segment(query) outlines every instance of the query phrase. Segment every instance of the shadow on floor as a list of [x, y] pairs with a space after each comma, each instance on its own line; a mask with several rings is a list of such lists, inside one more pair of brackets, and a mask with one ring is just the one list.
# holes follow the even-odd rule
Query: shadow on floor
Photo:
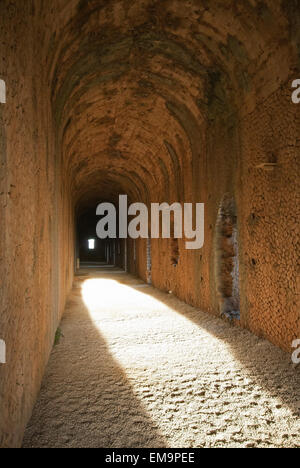
[[81, 298], [81, 285], [88, 272], [76, 278], [75, 286], [66, 307], [61, 327], [64, 336], [61, 341], [53, 350], [44, 378], [39, 397], [30, 422], [27, 427], [22, 448], [116, 448], [120, 447], [133, 448], [147, 447], [156, 448], [169, 446], [134, 394], [133, 389], [125, 373], [112, 356], [104, 339], [91, 321], [88, 311]]
[[[225, 344], [229, 351], [225, 357], [243, 368], [250, 381], [249, 386], [261, 388], [266, 395], [277, 399], [276, 408], [289, 408], [295, 415], [299, 416], [300, 384], [300, 372], [292, 368], [290, 356], [266, 341], [255, 336], [248, 331], [233, 327], [224, 321], [185, 304], [175, 297], [147, 285], [143, 281], [116, 268], [106, 267], [100, 270], [82, 269], [76, 278], [74, 288], [67, 305], [61, 325], [64, 337], [59, 345], [54, 348], [47, 370], [39, 398], [25, 435], [24, 448], [35, 447], [106, 447], [113, 448], [168, 447], [169, 442], [166, 441], [138, 398], [125, 371], [114, 358], [103, 336], [95, 326], [81, 296], [81, 287], [84, 281], [90, 278], [104, 278], [137, 290], [142, 294], [150, 296], [199, 327], [203, 331]], [[218, 373], [220, 369], [214, 369], [210, 362], [207, 368]], [[240, 411], [238, 404], [235, 411]], [[163, 411], [160, 418], [165, 418]], [[264, 423], [268, 424], [266, 415]], [[203, 375], [202, 383], [206, 381]], [[219, 395], [213, 395], [212, 400]], [[198, 368], [205, 369], [205, 365]]]

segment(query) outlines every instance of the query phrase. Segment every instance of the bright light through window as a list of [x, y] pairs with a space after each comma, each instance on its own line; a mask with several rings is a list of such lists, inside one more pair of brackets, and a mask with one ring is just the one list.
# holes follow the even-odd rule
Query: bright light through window
[[88, 242], [89, 246], [89, 250], [94, 250], [95, 248], [95, 239], [89, 239]]

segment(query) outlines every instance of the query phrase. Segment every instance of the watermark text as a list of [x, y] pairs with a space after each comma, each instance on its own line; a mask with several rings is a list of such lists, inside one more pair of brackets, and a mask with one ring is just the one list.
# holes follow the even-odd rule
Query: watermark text
[[298, 340], [294, 340], [292, 344], [292, 348], [296, 349], [295, 350], [292, 355], [292, 360], [293, 364], [297, 365], [300, 364], [300, 339], [296, 339]]
[[[202, 249], [204, 242], [204, 220], [205, 212], [203, 203], [186, 203], [182, 204], [174, 202], [171, 206], [167, 203], [152, 203], [150, 213], [150, 232], [149, 229], [149, 211], [147, 206], [142, 203], [134, 203], [128, 207], [128, 200], [126, 195], [120, 195], [118, 211], [116, 207], [110, 203], [102, 203], [98, 205], [96, 212], [97, 215], [102, 217], [97, 224], [96, 230], [98, 238], [103, 239], [116, 239], [118, 234], [119, 239], [125, 239], [129, 237], [133, 239], [146, 238], [159, 239], [157, 238], [169, 239], [172, 237], [179, 239], [184, 238], [189, 240], [185, 244], [188, 250]], [[128, 222], [128, 217], [135, 217], [129, 223]], [[119, 216], [117, 224], [117, 212]]]
[[6, 345], [5, 341], [0, 339], [0, 364], [6, 364]]
[[292, 82], [292, 88], [296, 88], [294, 92], [292, 94], [292, 102], [295, 104], [299, 104], [300, 102], [300, 79], [297, 79]]

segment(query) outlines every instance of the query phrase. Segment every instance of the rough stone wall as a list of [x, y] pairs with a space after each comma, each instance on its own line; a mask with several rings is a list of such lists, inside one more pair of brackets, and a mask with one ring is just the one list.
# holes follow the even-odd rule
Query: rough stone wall
[[[1, 226], [1, 294], [0, 333], [7, 346], [7, 364], [0, 366], [0, 447], [12, 446], [20, 444], [23, 429], [34, 402], [48, 357], [53, 332], [52, 309], [54, 296], [51, 266], [55, 240], [54, 203], [55, 177], [53, 159], [53, 142], [49, 133], [49, 110], [44, 99], [43, 82], [39, 81], [38, 51], [35, 44], [36, 37], [29, 25], [32, 20], [29, 4], [23, 3], [18, 9], [14, 3], [0, 2], [1, 16], [5, 21], [1, 21], [1, 76], [7, 83], [7, 104], [1, 104]], [[25, 36], [27, 47], [23, 47]]]
[[[63, 207], [58, 168], [56, 158], [54, 133], [48, 89], [44, 69], [45, 62], [41, 48], [42, 40], [39, 18], [34, 6], [40, 2], [11, 2], [1, 1], [0, 6], [0, 35], [1, 39], [0, 60], [0, 78], [5, 80], [7, 89], [7, 104], [0, 104], [0, 224], [0, 338], [5, 340], [7, 348], [7, 363], [0, 366], [0, 447], [18, 447], [21, 443], [24, 429], [32, 410], [54, 340], [54, 336], [64, 305], [65, 292], [70, 286], [72, 272], [66, 272], [66, 266], [72, 263], [72, 256], [68, 248], [70, 244], [69, 234], [58, 217]], [[66, 224], [70, 223], [70, 209], [65, 207], [64, 216], [68, 210]]]
[[[241, 179], [239, 195], [239, 203], [242, 208], [239, 222], [242, 247], [243, 277], [243, 318], [248, 327], [255, 333], [290, 351], [293, 340], [299, 337], [300, 328], [299, 297], [297, 265], [299, 257], [299, 221], [300, 209], [299, 178], [300, 174], [299, 159], [299, 130], [300, 108], [291, 103], [291, 78], [276, 92], [267, 99], [241, 122], [241, 150], [243, 157], [241, 163]], [[277, 165], [271, 170], [265, 170], [257, 167], [262, 163], [274, 163]]]

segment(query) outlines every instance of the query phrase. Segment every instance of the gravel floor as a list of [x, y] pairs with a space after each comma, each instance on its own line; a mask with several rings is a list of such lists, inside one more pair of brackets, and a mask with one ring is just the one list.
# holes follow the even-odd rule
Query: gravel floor
[[267, 342], [183, 303], [171, 295], [163, 293], [122, 272], [107, 270], [100, 274], [85, 271], [77, 278], [66, 308], [61, 327], [64, 336], [53, 350], [36, 406], [24, 438], [24, 448], [87, 447], [123, 448], [156, 447], [300, 447], [300, 372], [291, 366], [291, 357]]

